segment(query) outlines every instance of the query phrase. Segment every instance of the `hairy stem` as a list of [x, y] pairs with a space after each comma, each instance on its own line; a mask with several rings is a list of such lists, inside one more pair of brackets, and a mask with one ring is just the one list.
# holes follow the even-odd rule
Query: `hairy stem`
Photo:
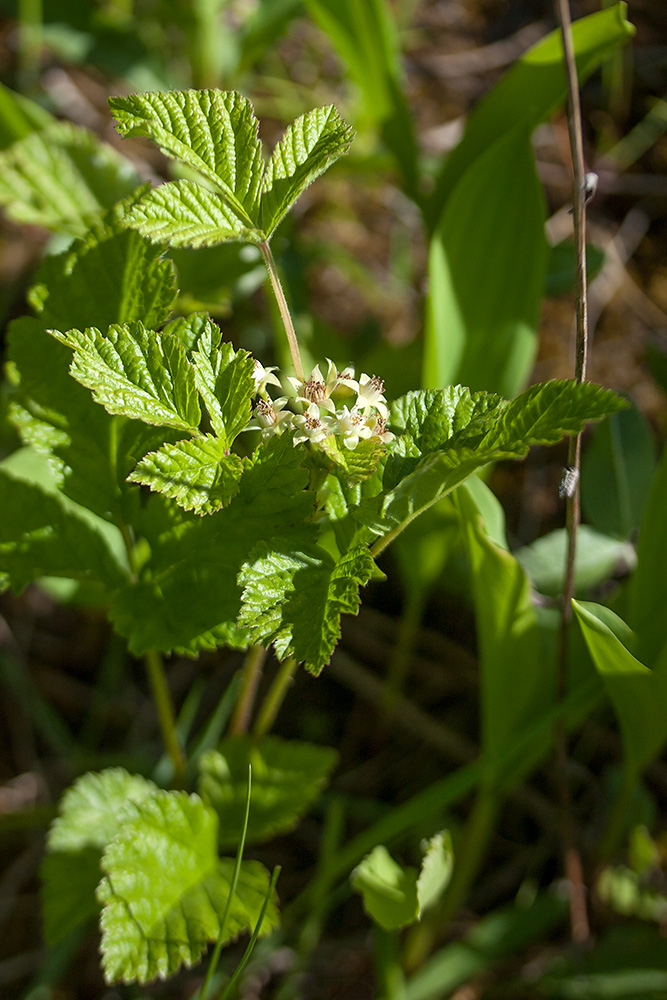
[[[571, 17], [568, 0], [556, 0], [556, 13], [561, 29], [568, 90], [568, 126], [573, 166], [574, 192], [574, 227], [576, 262], [576, 341], [575, 380], [580, 383], [586, 379], [588, 340], [586, 250], [585, 173], [579, 88], [572, 36]], [[584, 943], [590, 934], [582, 866], [577, 846], [571, 810], [569, 782], [567, 771], [567, 747], [565, 729], [561, 721], [555, 726], [556, 765], [561, 813], [561, 832], [565, 872], [570, 891], [570, 920], [572, 941]], [[581, 434], [570, 439], [568, 451], [568, 466], [573, 471], [574, 487], [566, 499], [566, 526], [568, 538], [557, 667], [557, 692], [560, 700], [564, 699], [567, 682], [568, 631], [571, 620], [577, 534], [580, 521], [579, 472], [580, 466]]]
[[259, 245], [267, 268], [284, 327], [296, 376], [299, 380], [304, 381], [304, 372], [297, 339], [289, 310], [275, 262], [269, 243], [265, 241]]
[[242, 669], [241, 684], [234, 711], [229, 726], [229, 734], [234, 735], [239, 735], [247, 732], [251, 713], [254, 702], [266, 655], [266, 648], [259, 646], [252, 646], [246, 655]]
[[253, 737], [258, 740], [265, 736], [270, 730], [291, 684], [297, 667], [297, 660], [291, 657], [282, 662], [271, 686], [259, 710], [253, 731]]
[[158, 650], [149, 650], [144, 657], [145, 662], [157, 711], [164, 744], [174, 768], [174, 787], [183, 788], [185, 781], [185, 759], [177, 736], [175, 716], [166, 680], [162, 658]]

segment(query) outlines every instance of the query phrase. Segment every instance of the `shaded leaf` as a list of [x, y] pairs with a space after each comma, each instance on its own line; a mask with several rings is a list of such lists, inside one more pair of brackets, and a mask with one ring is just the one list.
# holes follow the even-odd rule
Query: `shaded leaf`
[[365, 911], [385, 930], [392, 931], [415, 921], [419, 914], [419, 905], [417, 895], [417, 871], [413, 868], [403, 869], [391, 856], [383, 845], [378, 845], [357, 867], [350, 877], [353, 888], [361, 894]]
[[254, 369], [254, 358], [244, 350], [234, 351], [230, 343], [221, 343], [220, 331], [211, 324], [199, 337], [192, 354], [197, 388], [205, 403], [213, 428], [225, 447], [229, 448], [250, 419], [252, 411], [251, 398], [255, 394]]
[[157, 451], [145, 455], [128, 478], [133, 482], [147, 486], [174, 499], [182, 507], [200, 514], [208, 514], [227, 505], [238, 490], [243, 470], [243, 461], [238, 455], [227, 454], [223, 443], [220, 439], [209, 436], [203, 438], [182, 440], [174, 444], [166, 444]]

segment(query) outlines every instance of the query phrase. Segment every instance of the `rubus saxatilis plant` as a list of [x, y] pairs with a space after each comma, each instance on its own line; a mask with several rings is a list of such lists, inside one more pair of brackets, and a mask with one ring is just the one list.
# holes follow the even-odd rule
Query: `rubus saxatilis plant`
[[[44, 575], [93, 582], [115, 628], [146, 662], [178, 791], [168, 791], [117, 768], [85, 775], [68, 790], [50, 834], [44, 867], [46, 932], [52, 942], [99, 913], [103, 964], [108, 982], [146, 982], [197, 962], [212, 941], [219, 947], [242, 931], [269, 930], [279, 921], [273, 883], [261, 863], [243, 861], [235, 876], [233, 859], [219, 857], [244, 837], [258, 843], [290, 828], [314, 800], [334, 763], [335, 753], [266, 735], [298, 663], [316, 676], [329, 660], [339, 638], [341, 614], [358, 612], [360, 588], [376, 573], [376, 559], [410, 522], [490, 461], [523, 457], [532, 444], [550, 444], [625, 405], [614, 393], [594, 385], [557, 380], [533, 386], [512, 400], [458, 386], [416, 391], [388, 404], [380, 372], [357, 373], [340, 359], [324, 359], [307, 374], [269, 244], [277, 226], [310, 182], [348, 150], [354, 135], [333, 107], [314, 109], [293, 123], [266, 160], [251, 103], [236, 92], [190, 91], [115, 97], [110, 103], [122, 136], [149, 136], [191, 176], [132, 193], [62, 255], [46, 260], [29, 297], [37, 315], [14, 322], [10, 334], [11, 414], [28, 448], [0, 471], [0, 489], [6, 515], [0, 568], [15, 590]], [[263, 255], [289, 343], [293, 372], [281, 372], [231, 344], [206, 313], [170, 318], [177, 291], [168, 247], [206, 247], [232, 240], [255, 244]], [[249, 650], [245, 670], [251, 672], [258, 651], [272, 647], [281, 666], [250, 738], [232, 735], [214, 749], [194, 748], [186, 762], [176, 734], [160, 653], [194, 653], [224, 645]], [[262, 775], [245, 818], [248, 762]], [[240, 684], [238, 699], [248, 698], [253, 684]], [[181, 790], [192, 780], [198, 794]]]

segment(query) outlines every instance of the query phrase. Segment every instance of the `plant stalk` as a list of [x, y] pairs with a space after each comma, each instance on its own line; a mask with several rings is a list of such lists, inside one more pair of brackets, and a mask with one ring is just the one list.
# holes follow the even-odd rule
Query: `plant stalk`
[[229, 726], [229, 735], [239, 735], [247, 732], [251, 713], [254, 702], [266, 655], [266, 648], [257, 645], [250, 648], [246, 655], [242, 669], [241, 685], [233, 714]]
[[185, 760], [177, 734], [175, 716], [166, 680], [162, 658], [158, 650], [150, 650], [145, 653], [144, 658], [157, 711], [164, 744], [174, 768], [174, 787], [181, 788], [185, 786]]
[[[585, 173], [580, 95], [572, 35], [571, 15], [568, 0], [556, 0], [556, 13], [561, 31], [568, 90], [567, 117], [573, 168], [574, 196], [573, 207], [575, 247], [576, 338], [575, 381], [581, 383], [585, 380], [588, 348], [587, 282], [586, 267], [586, 222]], [[571, 810], [570, 791], [567, 770], [567, 745], [564, 725], [559, 721], [555, 727], [556, 765], [561, 817], [561, 832], [564, 864], [570, 892], [570, 923], [572, 940], [577, 943], [584, 943], [590, 936], [585, 887], [581, 858], [576, 843], [575, 829]], [[573, 488], [566, 498], [566, 527], [568, 540], [562, 603], [557, 665], [557, 698], [562, 701], [566, 692], [567, 678], [568, 632], [571, 619], [577, 537], [580, 518], [579, 472], [580, 468], [581, 438], [579, 434], [570, 438], [568, 449], [568, 466], [574, 477]]]
[[278, 306], [285, 331], [296, 376], [301, 381], [305, 380], [298, 342], [287, 303], [272, 252], [269, 245], [268, 241], [264, 241], [260, 247], [270, 278], [272, 287]]
[[259, 710], [253, 730], [253, 736], [255, 740], [261, 740], [271, 729], [283, 701], [292, 682], [297, 666], [297, 660], [291, 657], [282, 662], [271, 686]]

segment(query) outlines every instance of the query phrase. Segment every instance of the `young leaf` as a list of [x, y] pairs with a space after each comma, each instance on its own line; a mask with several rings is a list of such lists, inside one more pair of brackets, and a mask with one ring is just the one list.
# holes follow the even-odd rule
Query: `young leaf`
[[416, 886], [420, 913], [434, 904], [439, 900], [450, 881], [453, 872], [454, 860], [451, 836], [447, 830], [436, 834], [427, 842], [425, 852]]
[[209, 514], [227, 505], [238, 491], [243, 469], [242, 459], [238, 455], [226, 453], [224, 442], [217, 438], [206, 436], [198, 439], [188, 439], [172, 444], [166, 444], [158, 450], [145, 455], [128, 478], [132, 482], [145, 485], [174, 499], [183, 508], [201, 514]]
[[373, 560], [365, 544], [352, 548], [336, 561], [317, 545], [300, 545], [287, 538], [273, 540], [270, 545], [261, 542], [251, 553], [239, 576], [239, 582], [244, 588], [239, 624], [246, 628], [254, 644], [272, 642], [280, 659], [292, 656], [303, 662], [307, 670], [317, 675], [329, 661], [340, 635], [340, 618], [343, 613], [356, 614], [360, 603], [359, 587], [367, 583], [374, 569]]
[[[189, 967], [200, 958], [208, 944], [218, 939], [228, 898], [234, 864], [231, 859], [219, 860], [217, 853], [217, 815], [195, 795], [159, 791], [136, 806], [136, 818], [126, 823], [104, 853], [102, 864], [105, 875], [98, 889], [98, 900], [104, 905], [101, 920], [103, 965], [107, 982], [145, 982], [175, 974], [182, 965]], [[226, 921], [223, 944], [245, 931], [252, 932], [269, 887], [268, 873], [258, 862], [244, 862]], [[262, 930], [265, 934], [277, 924], [277, 912], [274, 899], [269, 904]]]
[[197, 388], [205, 403], [213, 428], [225, 448], [229, 448], [251, 418], [251, 397], [256, 390], [253, 376], [254, 364], [253, 357], [243, 350], [235, 352], [230, 343], [222, 343], [219, 329], [211, 324], [199, 337], [192, 353]]
[[293, 829], [301, 817], [315, 802], [335, 765], [338, 756], [335, 750], [306, 743], [272, 737], [266, 738], [257, 746], [247, 736], [227, 737], [216, 749], [208, 751], [200, 757], [198, 790], [204, 801], [218, 812], [219, 822], [218, 840], [222, 848], [234, 847], [238, 842], [244, 821], [248, 766], [252, 764], [252, 799], [247, 838], [247, 843], [260, 843]]
[[419, 904], [417, 894], [417, 871], [413, 868], [403, 869], [391, 856], [383, 845], [379, 845], [356, 867], [351, 876], [351, 883], [354, 889], [362, 895], [364, 910], [385, 930], [392, 931], [415, 921], [419, 915]]
[[197, 433], [201, 417], [192, 367], [188, 363], [182, 343], [174, 338], [146, 329], [140, 321], [122, 326], [112, 325], [105, 336], [95, 327], [84, 330], [50, 331], [61, 342], [75, 350], [70, 372], [77, 381], [92, 390], [94, 399], [103, 405], [108, 413], [126, 416], [151, 424]]
[[37, 225], [60, 232], [80, 235], [113, 204], [131, 193], [141, 182], [131, 162], [90, 132], [63, 121], [56, 121], [40, 131], [30, 134], [0, 153], [0, 201], [7, 215], [16, 222]]
[[313, 109], [295, 120], [288, 128], [274, 149], [265, 171], [261, 204], [261, 227], [268, 240], [292, 205], [307, 187], [337, 159], [347, 152], [354, 137], [354, 131], [339, 115], [334, 106]]
[[354, 484], [367, 479], [374, 473], [381, 459], [385, 453], [385, 448], [381, 441], [369, 439], [359, 441], [355, 449], [350, 449], [340, 444], [336, 437], [329, 435], [322, 441], [320, 446], [322, 451], [333, 464], [335, 470], [348, 484]]
[[89, 773], [78, 779], [66, 792], [60, 804], [59, 813], [49, 832], [46, 854], [41, 871], [44, 888], [43, 898], [45, 933], [48, 945], [53, 946], [65, 937], [72, 929], [96, 914], [99, 909], [94, 893], [101, 878], [100, 860], [103, 851], [126, 821], [135, 814], [134, 805], [157, 791], [157, 786], [140, 776], [130, 774], [120, 768], [110, 768], [100, 773]]
[[146, 93], [110, 98], [109, 104], [122, 136], [146, 136], [153, 139], [168, 155], [193, 168], [219, 192], [234, 216], [250, 229], [257, 228], [259, 221], [259, 200], [264, 168], [257, 121], [250, 101], [235, 92], [208, 89]]

